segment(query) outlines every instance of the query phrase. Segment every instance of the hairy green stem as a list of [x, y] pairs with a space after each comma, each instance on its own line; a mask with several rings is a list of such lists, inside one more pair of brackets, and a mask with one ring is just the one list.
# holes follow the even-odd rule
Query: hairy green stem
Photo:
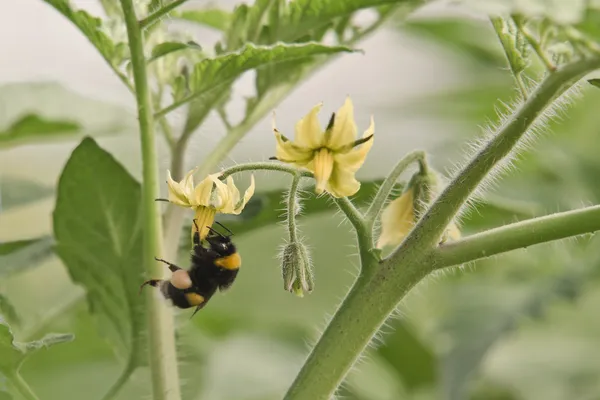
[[146, 28], [150, 26], [156, 22], [162, 17], [172, 11], [172, 10], [186, 2], [188, 0], [174, 0], [165, 6], [157, 10], [145, 18], [139, 21], [139, 27], [142, 29]]
[[[547, 105], [585, 74], [600, 67], [600, 58], [578, 62], [560, 69], [548, 77], [537, 90], [513, 115], [444, 190], [396, 251], [390, 257], [374, 266], [371, 274], [361, 274], [316, 345], [286, 395], [285, 400], [329, 400], [349, 370], [367, 346], [374, 335], [410, 289], [433, 270], [433, 266], [424, 263], [425, 258], [437, 244], [440, 237], [457, 212], [481, 181], [500, 160], [508, 154]], [[359, 240], [362, 252], [367, 241]]]
[[405, 265], [417, 259], [436, 245], [443, 232], [469, 197], [480, 183], [501, 160], [507, 156], [535, 121], [551, 102], [561, 95], [574, 84], [584, 75], [600, 67], [600, 57], [579, 61], [559, 69], [554, 73], [548, 76], [544, 81], [499, 129], [496, 133], [450, 182], [415, 226], [397, 250], [390, 256], [391, 260], [390, 265]]
[[450, 242], [434, 250], [425, 260], [437, 269], [472, 261], [517, 249], [524, 248], [537, 244], [595, 232], [600, 230], [600, 207], [599, 205], [571, 211], [558, 213], [550, 215], [531, 219], [503, 226], [472, 235], [455, 242]]
[[402, 158], [396, 165], [381, 185], [368, 210], [366, 211], [365, 216], [367, 222], [371, 228], [382, 209], [399, 176], [414, 162], [425, 159], [425, 152], [421, 151], [413, 151]]
[[296, 218], [297, 208], [297, 193], [301, 177], [299, 174], [294, 174], [292, 180], [288, 194], [287, 203], [287, 221], [289, 237], [289, 243], [295, 243], [298, 241], [297, 236]]
[[310, 171], [306, 170], [301, 170], [287, 164], [282, 163], [278, 162], [255, 162], [253, 163], [247, 163], [236, 165], [232, 167], [226, 169], [221, 172], [220, 179], [224, 179], [233, 174], [248, 171], [266, 170], [283, 172], [288, 174], [297, 175], [301, 177], [313, 177], [313, 175]]
[[39, 398], [33, 391], [27, 383], [22, 377], [18, 371], [14, 371], [6, 376], [11, 385], [15, 388], [18, 393], [26, 400], [39, 400]]
[[[143, 50], [143, 42], [141, 30], [138, 24], [132, 0], [121, 0], [127, 28], [136, 95], [141, 142], [143, 171], [142, 200], [144, 230], [144, 262], [149, 277], [163, 276], [163, 266], [154, 260], [155, 255], [161, 257], [163, 252], [162, 233], [162, 222], [159, 206], [154, 200], [159, 194], [158, 162], [152, 105]], [[149, 310], [148, 330], [149, 340], [149, 361], [152, 377], [154, 400], [177, 400], [181, 398], [180, 393], [172, 314], [163, 301], [149, 290], [146, 294]]]

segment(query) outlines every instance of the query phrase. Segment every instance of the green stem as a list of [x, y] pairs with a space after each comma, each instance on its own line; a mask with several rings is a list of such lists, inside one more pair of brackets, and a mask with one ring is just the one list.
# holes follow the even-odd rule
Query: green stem
[[136, 368], [133, 364], [133, 360], [130, 361], [122, 372], [118, 378], [113, 384], [105, 395], [104, 394], [103, 400], [109, 400], [113, 398], [118, 394], [121, 389], [127, 382], [129, 378]]
[[[506, 40], [505, 26], [505, 22], [503, 18], [499, 17], [491, 17], [490, 19], [494, 28], [505, 55], [515, 81], [523, 98], [526, 99], [528, 95], [527, 91], [523, 82], [521, 74], [523, 65], [515, 65], [515, 54], [518, 50], [514, 45], [515, 42]], [[518, 60], [522, 59], [520, 56]]]
[[513, 16], [513, 20], [519, 30], [523, 35], [529, 44], [540, 59], [544, 64], [546, 68], [549, 72], [554, 72], [557, 68], [548, 58], [541, 47], [538, 41], [527, 29], [524, 25], [525, 24], [524, 19], [520, 16]]
[[313, 175], [310, 171], [304, 170], [300, 170], [292, 166], [283, 163], [277, 162], [256, 162], [254, 163], [246, 163], [237, 165], [226, 169], [221, 172], [220, 179], [224, 179], [231, 175], [238, 173], [247, 171], [266, 170], [283, 172], [294, 175], [297, 175], [301, 177], [313, 177]]
[[517, 249], [574, 236], [600, 231], [600, 207], [599, 205], [576, 210], [559, 213], [523, 221], [488, 230], [481, 233], [475, 234], [455, 242], [450, 242], [434, 250], [426, 259], [437, 269], [472, 261]]
[[507, 156], [535, 121], [551, 102], [561, 95], [574, 84], [584, 75], [600, 67], [600, 57], [591, 59], [579, 61], [561, 68], [547, 78], [513, 115], [510, 119], [501, 126], [497, 132], [453, 179], [434, 202], [399, 247], [390, 256], [390, 265], [405, 265], [416, 260], [436, 245], [443, 232], [469, 197], [480, 183], [501, 160]]
[[172, 11], [172, 10], [186, 2], [188, 0], [175, 0], [170, 3], [154, 12], [145, 18], [139, 21], [139, 28], [143, 29], [148, 27], [157, 21], [162, 17]]
[[408, 154], [401, 159], [386, 178], [380, 187], [365, 215], [367, 222], [371, 228], [382, 209], [399, 176], [414, 162], [426, 159], [425, 158], [425, 152], [421, 151], [415, 151]]
[[[138, 24], [132, 0], [121, 0], [127, 28], [136, 95], [141, 142], [143, 171], [142, 198], [144, 229], [144, 262], [149, 277], [163, 276], [164, 272], [162, 265], [153, 260], [155, 256], [161, 256], [163, 252], [162, 233], [162, 223], [159, 205], [154, 200], [159, 194], [158, 163], [152, 105], [143, 50], [142, 34]], [[163, 301], [149, 290], [146, 294], [149, 308], [148, 332], [149, 336], [149, 360], [152, 378], [154, 400], [177, 400], [181, 398], [180, 393], [172, 314]]]
[[19, 393], [25, 400], [39, 400], [38, 396], [35, 394], [27, 383], [22, 377], [16, 369], [15, 371], [11, 373], [6, 375], [7, 379], [11, 384]]
[[287, 205], [287, 220], [289, 236], [289, 243], [295, 243], [298, 241], [297, 236], [297, 229], [295, 220], [297, 211], [297, 193], [301, 177], [299, 174], [294, 174], [288, 194]]

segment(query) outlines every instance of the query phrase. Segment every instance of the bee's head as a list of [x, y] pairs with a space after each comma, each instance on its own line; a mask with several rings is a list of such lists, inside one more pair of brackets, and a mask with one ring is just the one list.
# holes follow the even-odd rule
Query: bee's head
[[212, 250], [221, 256], [224, 257], [235, 253], [236, 251], [235, 245], [232, 243], [229, 237], [221, 236], [208, 236], [206, 239], [210, 246]]
[[223, 235], [211, 228], [209, 228], [210, 231], [208, 237], [207, 235], [206, 240], [210, 245], [211, 249], [218, 254], [223, 257], [236, 253], [236, 249], [235, 245], [231, 242], [230, 236], [233, 234], [228, 230], [230, 234], [227, 236]]

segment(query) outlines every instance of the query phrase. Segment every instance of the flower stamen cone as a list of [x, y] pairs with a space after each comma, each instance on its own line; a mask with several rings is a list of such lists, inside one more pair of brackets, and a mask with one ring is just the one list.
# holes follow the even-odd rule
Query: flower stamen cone
[[361, 138], [357, 138], [357, 129], [354, 119], [354, 113], [352, 101], [348, 96], [344, 104], [337, 112], [333, 114], [325, 130], [321, 128], [317, 116], [322, 107], [322, 103], [314, 106], [309, 113], [296, 124], [294, 141], [290, 140], [279, 131], [273, 120], [273, 130], [276, 140], [276, 159], [314, 172], [316, 183], [315, 191], [319, 194], [326, 191], [336, 198], [354, 195], [360, 188], [360, 183], [356, 180], [354, 175], [364, 162], [373, 142], [374, 130], [374, 122], [372, 117], [370, 126]]

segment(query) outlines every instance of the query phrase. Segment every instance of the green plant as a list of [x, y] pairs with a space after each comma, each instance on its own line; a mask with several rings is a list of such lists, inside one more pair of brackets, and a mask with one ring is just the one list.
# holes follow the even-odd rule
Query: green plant
[[[213, 173], [217, 165], [258, 121], [309, 75], [338, 54], [356, 52], [355, 44], [397, 12], [418, 7], [420, 1], [258, 1], [251, 6], [239, 5], [232, 14], [221, 10], [177, 10], [185, 1], [160, 2], [101, 1], [108, 18], [104, 22], [72, 8], [66, 0], [44, 0], [79, 28], [136, 98], [142, 158], [142, 185], [91, 138], [84, 138], [72, 154], [60, 177], [53, 223], [54, 237], [2, 244], [0, 256], [16, 257], [43, 243], [60, 257], [73, 280], [85, 287], [88, 302], [116, 352], [123, 360], [123, 372], [104, 396], [113, 399], [139, 367], [149, 364], [154, 399], [182, 399], [174, 324], [170, 309], [150, 290], [143, 298], [136, 293], [143, 278], [163, 276], [163, 268], [153, 257], [175, 259], [180, 243], [184, 215], [183, 209], [169, 203], [164, 214], [156, 201], [160, 190], [156, 132], [161, 133], [171, 153], [171, 173], [176, 181], [183, 178], [186, 144], [213, 110], [221, 117], [227, 133], [195, 172], [201, 178]], [[532, 142], [558, 110], [569, 101], [570, 92], [583, 76], [600, 68], [599, 35], [588, 23], [598, 11], [590, 7], [573, 23], [558, 22], [552, 15], [526, 15], [516, 8], [509, 17], [491, 18], [520, 94], [517, 101], [446, 184], [431, 166], [425, 153], [418, 150], [405, 156], [379, 185], [373, 200], [364, 192], [376, 185], [363, 185], [361, 192], [351, 199], [358, 189], [354, 176], [369, 151], [377, 152], [376, 138], [370, 128], [361, 139], [345, 137], [354, 121], [347, 102], [323, 132], [312, 124], [317, 116], [308, 114], [293, 143], [276, 132], [278, 162], [254, 162], [235, 165], [214, 175], [221, 181], [241, 172], [268, 170], [292, 175], [292, 183], [286, 199], [288, 244], [282, 256], [284, 289], [300, 295], [316, 290], [309, 254], [299, 235], [296, 219], [299, 187], [305, 180], [316, 179], [318, 192], [330, 197], [355, 231], [360, 263], [358, 276], [285, 395], [286, 399], [328, 399], [336, 393], [349, 371], [406, 294], [420, 281], [434, 272], [528, 246], [595, 232], [600, 228], [600, 206], [590, 206], [499, 226], [461, 238], [452, 235], [452, 225], [460, 219], [478, 193], [505, 168], [521, 145]], [[41, 134], [48, 136], [77, 134], [80, 125], [71, 121], [28, 116], [11, 124], [1, 142], [8, 147]], [[183, 34], [167, 31], [161, 19], [166, 15], [222, 29], [223, 38], [210, 54]], [[247, 100], [244, 117], [236, 125], [230, 121], [225, 110], [234, 83], [245, 71], [256, 70], [255, 95]], [[407, 196], [398, 213], [382, 213], [401, 174], [415, 163], [420, 169], [402, 189]], [[378, 222], [392, 230], [402, 217], [404, 233], [388, 254], [375, 245]], [[365, 7], [376, 9], [377, 19], [368, 26], [353, 25], [351, 16]], [[4, 373], [27, 398], [37, 398], [17, 374]], [[175, 127], [167, 115], [177, 109], [186, 108], [183, 126]], [[540, 67], [545, 69], [541, 83], [530, 86], [525, 76]], [[336, 45], [324, 45], [328, 32], [336, 33]], [[125, 25], [128, 40], [115, 33]], [[19, 262], [15, 257], [6, 272]], [[169, 89], [172, 99], [164, 106]]]

